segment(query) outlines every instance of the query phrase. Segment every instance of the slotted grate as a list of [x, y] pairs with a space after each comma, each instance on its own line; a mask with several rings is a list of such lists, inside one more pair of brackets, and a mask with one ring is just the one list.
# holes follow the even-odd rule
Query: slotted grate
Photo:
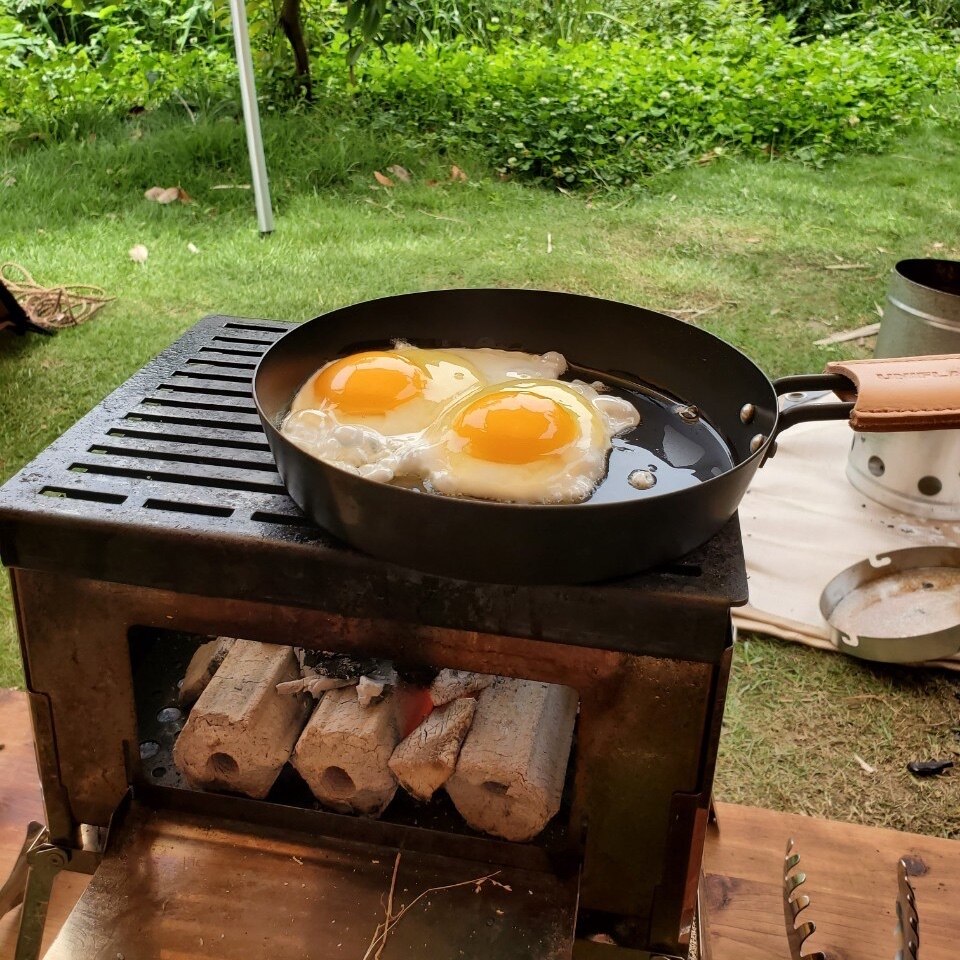
[[[152, 364], [160, 369], [110, 425], [84, 447], [71, 444], [69, 462], [62, 462], [63, 475], [44, 484], [37, 492], [51, 498], [102, 504], [118, 514], [154, 511], [231, 521], [231, 529], [252, 525], [310, 526], [287, 497], [262, 430], [252, 398], [252, 378], [258, 359], [286, 330], [288, 326], [212, 317], [202, 323], [207, 335], [187, 357], [185, 349], [169, 351]], [[106, 401], [113, 408], [123, 402], [118, 394], [131, 394], [128, 384]]]
[[[214, 596], [251, 597], [313, 606], [319, 603], [332, 612], [547, 639], [695, 659], [717, 659], [728, 642], [729, 606], [746, 601], [746, 582], [738, 524], [734, 519], [712, 541], [670, 567], [600, 586], [506, 586], [446, 580], [378, 561], [346, 548], [306, 518], [285, 493], [251, 397], [256, 362], [292, 325], [211, 315], [200, 322], [58, 439], [0, 490], [0, 556], [6, 565]], [[720, 630], [702, 630], [703, 606], [713, 607]]]

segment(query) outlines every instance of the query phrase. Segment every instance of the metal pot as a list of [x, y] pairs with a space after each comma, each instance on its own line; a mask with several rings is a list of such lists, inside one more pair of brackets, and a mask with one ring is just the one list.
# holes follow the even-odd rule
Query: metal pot
[[[867, 435], [861, 434], [854, 438], [847, 465], [847, 478], [860, 492], [891, 509], [926, 518], [942, 520], [960, 520], [960, 430], [945, 430], [934, 433], [900, 432]], [[960, 262], [934, 259], [907, 259], [896, 264], [891, 277], [884, 315], [874, 355], [879, 358], [928, 355], [960, 352]]]

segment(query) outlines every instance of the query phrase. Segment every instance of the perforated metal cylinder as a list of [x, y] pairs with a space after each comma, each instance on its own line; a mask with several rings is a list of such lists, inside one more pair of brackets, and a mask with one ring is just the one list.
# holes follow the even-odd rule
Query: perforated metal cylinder
[[[862, 493], [889, 508], [921, 517], [944, 520], [960, 520], [960, 430], [856, 435], [846, 466], [848, 479]], [[908, 259], [896, 264], [889, 284], [887, 302], [875, 352], [876, 357], [918, 356], [960, 352], [960, 262], [934, 259]]]

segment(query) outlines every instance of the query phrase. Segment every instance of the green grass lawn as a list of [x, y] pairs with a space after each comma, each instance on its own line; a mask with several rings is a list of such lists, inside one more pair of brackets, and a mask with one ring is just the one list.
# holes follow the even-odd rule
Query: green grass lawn
[[[43, 283], [85, 282], [103, 285], [117, 300], [89, 323], [51, 339], [0, 340], [0, 477], [8, 476], [207, 311], [221, 311], [256, 317], [303, 319], [359, 299], [431, 287], [493, 285], [555, 288], [621, 299], [679, 314], [744, 348], [772, 375], [819, 370], [828, 359], [866, 353], [869, 343], [819, 349], [812, 342], [835, 330], [859, 327], [877, 318], [891, 265], [903, 256], [960, 256], [960, 152], [954, 131], [932, 125], [908, 131], [890, 156], [853, 158], [821, 171], [779, 163], [749, 163], [726, 159], [657, 179], [643, 193], [566, 195], [500, 182], [463, 158], [452, 158], [471, 175], [468, 183], [448, 183], [444, 166], [399, 144], [337, 138], [325, 129], [268, 118], [267, 133], [278, 207], [277, 230], [268, 239], [257, 236], [250, 192], [212, 188], [248, 182], [242, 139], [233, 123], [177, 128], [166, 121], [67, 147], [0, 154], [0, 259], [20, 261]], [[881, 670], [779, 643], [754, 639], [739, 645], [718, 777], [721, 798], [960, 837], [956, 774], [923, 783], [904, 770], [907, 760], [959, 754], [957, 679], [931, 671]], [[10, 596], [0, 592], [0, 685], [21, 683]], [[160, 207], [143, 199], [144, 188], [180, 183], [197, 201]], [[412, 171], [415, 185], [375, 190], [372, 172], [400, 161]], [[126, 251], [139, 242], [150, 250], [146, 265], [131, 262]], [[867, 775], [853, 758], [855, 752], [878, 769]]]

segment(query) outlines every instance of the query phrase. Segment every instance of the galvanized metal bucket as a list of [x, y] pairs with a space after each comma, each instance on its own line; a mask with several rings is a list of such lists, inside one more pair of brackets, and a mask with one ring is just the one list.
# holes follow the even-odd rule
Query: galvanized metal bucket
[[[860, 492], [889, 508], [920, 517], [943, 520], [960, 520], [960, 430], [871, 434], [858, 434], [854, 439], [847, 466], [847, 478]], [[875, 351], [875, 357], [897, 357], [960, 353], [960, 262], [940, 259], [907, 259], [897, 263], [892, 273], [884, 315]]]

